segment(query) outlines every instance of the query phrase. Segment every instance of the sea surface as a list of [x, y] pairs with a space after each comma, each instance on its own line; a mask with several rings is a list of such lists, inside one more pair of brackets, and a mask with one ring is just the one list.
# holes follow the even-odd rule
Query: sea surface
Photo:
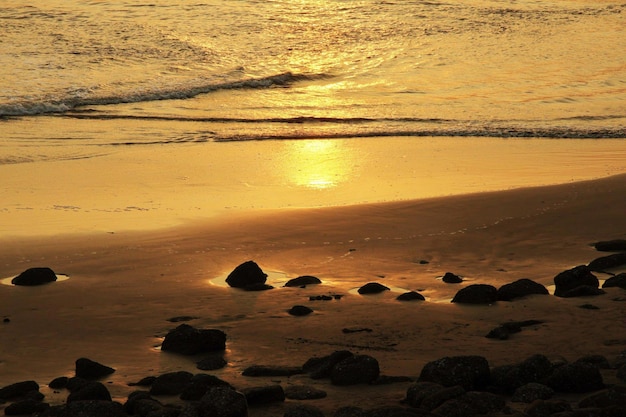
[[[293, 195], [299, 185], [322, 189], [349, 182], [362, 172], [376, 170], [387, 176], [361, 197], [362, 188], [346, 188], [339, 203], [410, 197], [404, 189], [435, 190], [430, 194], [485, 190], [482, 179], [459, 183], [460, 176], [507, 177], [490, 188], [509, 188], [534, 182], [506, 183], [526, 175], [540, 177], [545, 166], [575, 166], [577, 180], [591, 159], [603, 176], [622, 172], [626, 149], [626, 3], [621, 0], [464, 0], [460, 1], [302, 0], [153, 0], [149, 1], [49, 0], [44, 1], [0, 0], [0, 177], [4, 190], [3, 215], [52, 211], [92, 211], [152, 210], [158, 205], [177, 211], [161, 201], [173, 201], [193, 174], [182, 172], [180, 158], [188, 158], [196, 173], [209, 163], [177, 153], [184, 146], [198, 146], [189, 152], [209, 154], [215, 168], [188, 187], [189, 201], [200, 193], [216, 195], [234, 185], [219, 182], [226, 176], [244, 191], [221, 202], [221, 206], [254, 206], [255, 199], [272, 200], [283, 186]], [[238, 161], [236, 144], [258, 151], [259, 176], [278, 178], [269, 193], [244, 196], [245, 190], [269, 188], [248, 172], [223, 174], [236, 163], [252, 165], [249, 159]], [[402, 147], [402, 159], [367, 161], [359, 154], [363, 141], [386, 143], [387, 149]], [[457, 149], [456, 159], [443, 161], [447, 183], [414, 185], [417, 165], [428, 171], [422, 176], [431, 178], [446, 147]], [[84, 159], [101, 171], [99, 179], [87, 179]], [[134, 202], [127, 197], [160, 186], [168, 192], [157, 191]], [[38, 195], [49, 193], [59, 198], [36, 207]], [[515, 155], [516, 159], [500, 161], [490, 151]], [[257, 143], [283, 143], [271, 152]], [[137, 148], [153, 151], [154, 159], [137, 152]], [[403, 182], [403, 190], [383, 193]], [[281, 179], [298, 172], [299, 179]], [[474, 164], [466, 169], [460, 166], [469, 160]], [[161, 183], [167, 172], [170, 183]], [[420, 152], [422, 160], [410, 159]]]
[[[626, 5], [623, 1], [531, 0], [508, 1], [470, 0], [457, 1], [303, 0], [209, 0], [95, 1], [64, 0], [30, 1], [0, 1], [0, 115], [5, 126], [16, 118], [50, 116], [63, 118], [68, 126], [79, 120], [127, 119], [193, 121], [203, 126], [172, 137], [169, 133], [120, 135], [120, 142], [219, 141], [266, 139], [409, 136], [582, 137], [626, 137]], [[0, 163], [22, 162], [4, 154]], [[113, 136], [89, 140], [118, 143]], [[72, 135], [56, 139], [72, 144]]]

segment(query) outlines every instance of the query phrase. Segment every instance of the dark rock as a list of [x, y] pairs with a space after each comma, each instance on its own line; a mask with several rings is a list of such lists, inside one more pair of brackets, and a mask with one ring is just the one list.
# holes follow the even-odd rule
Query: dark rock
[[324, 391], [308, 385], [291, 385], [284, 389], [286, 398], [296, 400], [303, 400], [318, 399], [325, 398], [328, 394]]
[[551, 375], [545, 380], [545, 384], [558, 392], [571, 393], [582, 393], [600, 390], [604, 388], [602, 376], [597, 367], [588, 363], [580, 362], [576, 362], [560, 366], [554, 369]]
[[425, 297], [421, 294], [415, 291], [412, 291], [401, 294], [396, 299], [400, 301], [410, 301], [419, 300], [424, 301]]
[[560, 412], [571, 411], [571, 406], [566, 401], [560, 400], [536, 400], [524, 409], [524, 413], [530, 417], [547, 417]]
[[146, 401], [153, 401], [157, 404], [152, 408], [156, 409], [157, 406], [162, 408], [162, 404], [158, 400], [154, 399], [150, 396], [149, 392], [145, 391], [134, 391], [128, 395], [126, 403], [125, 402], [123, 406], [126, 413], [133, 415], [142, 415], [145, 413], [139, 412], [145, 407], [139, 403], [141, 402]]
[[24, 286], [32, 286], [41, 285], [56, 281], [57, 277], [54, 271], [47, 267], [37, 267], [33, 268], [30, 268], [24, 271], [17, 276], [13, 278], [11, 282], [13, 285]]
[[332, 385], [344, 385], [369, 384], [378, 378], [380, 373], [379, 363], [376, 359], [368, 355], [353, 355], [337, 363], [332, 369], [330, 377]]
[[46, 411], [50, 406], [48, 403], [42, 403], [44, 402], [29, 399], [27, 400], [15, 402], [7, 406], [4, 410], [4, 414], [8, 416], [11, 415], [30, 415], [36, 413], [41, 413]]
[[288, 314], [289, 314], [293, 316], [305, 316], [310, 314], [314, 311], [312, 309], [306, 306], [300, 305], [295, 305], [288, 310]]
[[214, 329], [198, 329], [186, 324], [181, 324], [167, 334], [161, 346], [161, 350], [173, 352], [186, 355], [192, 355], [200, 353], [215, 351], [221, 351], [225, 349], [226, 345], [226, 334], [220, 330]]
[[545, 286], [529, 279], [521, 279], [502, 286], [497, 290], [497, 297], [499, 301], [511, 301], [515, 299], [535, 294], [544, 295], [550, 294]]
[[322, 282], [319, 278], [312, 276], [307, 276], [309, 275], [305, 276], [301, 276], [290, 280], [283, 286], [288, 287], [304, 287], [308, 285], [312, 285], [321, 284]]
[[370, 282], [362, 286], [358, 289], [358, 293], [363, 295], [372, 294], [377, 294], [385, 291], [389, 291], [391, 289], [379, 283], [374, 282]]
[[323, 411], [317, 407], [311, 405], [303, 404], [298, 404], [287, 407], [284, 413], [284, 417], [325, 417]]
[[319, 295], [315, 296], [311, 296], [309, 297], [309, 301], [328, 301], [333, 300], [333, 297], [329, 295]]
[[419, 381], [414, 383], [409, 386], [406, 393], [405, 402], [412, 407], [416, 408], [420, 408], [424, 400], [429, 397], [444, 389], [445, 387], [438, 383], [424, 381], [420, 382]]
[[423, 399], [420, 405], [420, 408], [425, 409], [429, 411], [433, 411], [447, 401], [453, 399], [463, 396], [466, 392], [461, 386], [457, 385], [450, 387], [444, 387]]
[[601, 355], [588, 355], [580, 358], [575, 361], [575, 363], [588, 363], [593, 365], [600, 369], [610, 369], [612, 368], [608, 360], [605, 356]]
[[48, 386], [53, 389], [61, 389], [66, 387], [68, 383], [69, 379], [68, 377], [64, 376], [60, 377], [58, 377], [49, 382]]
[[263, 377], [286, 376], [290, 376], [303, 373], [302, 367], [273, 366], [258, 365], [254, 365], [246, 368], [241, 374], [245, 376], [256, 377]]
[[77, 377], [87, 379], [98, 379], [111, 374], [115, 372], [115, 369], [86, 358], [78, 358], [75, 363], [75, 373]]
[[222, 417], [248, 417], [248, 409], [245, 396], [241, 393], [231, 388], [225, 387], [213, 387], [208, 390], [197, 405], [198, 414], [201, 416]]
[[497, 339], [504, 340], [508, 339], [511, 334], [517, 333], [521, 332], [522, 328], [523, 327], [540, 324], [544, 322], [537, 320], [527, 320], [525, 321], [509, 322], [503, 323], [499, 326], [491, 330], [486, 336], [488, 338], [493, 338]]
[[28, 393], [32, 391], [39, 391], [39, 386], [36, 382], [31, 380], [32, 381], [26, 381], [14, 383], [4, 387], [0, 389], [0, 400], [8, 400], [17, 398], [22, 397]]
[[609, 278], [603, 283], [602, 288], [617, 287], [624, 289], [626, 289], [626, 272], [622, 272], [622, 273], [616, 275]]
[[626, 265], [626, 252], [621, 252], [610, 255], [597, 258], [592, 261], [588, 264], [589, 269], [593, 271], [600, 272], [610, 269]]
[[578, 307], [582, 309], [594, 310], [598, 310], [600, 308], [596, 306], [591, 304], [583, 304], [579, 306]]
[[73, 377], [68, 379], [66, 387], [70, 392], [75, 391], [81, 388], [89, 383], [90, 381], [86, 379], [79, 377]]
[[463, 279], [459, 276], [455, 274], [450, 272], [446, 272], [442, 277], [442, 281], [446, 283], [459, 283], [463, 282]]
[[156, 376], [149, 376], [141, 379], [141, 381], [128, 383], [129, 386], [151, 386], [154, 382], [156, 380]]
[[595, 249], [599, 251], [606, 251], [610, 252], [615, 251], [626, 251], [626, 239], [613, 239], [615, 240], [602, 241], [596, 242], [594, 245]]
[[490, 413], [502, 410], [505, 406], [505, 402], [504, 398], [494, 394], [486, 392], [469, 392], [459, 397], [447, 401], [433, 411], [434, 414], [447, 417], [471, 417]]
[[484, 357], [478, 356], [456, 356], [452, 357], [446, 357], [427, 363], [423, 368], [417, 381], [426, 381], [438, 383], [447, 387], [459, 385], [467, 391], [483, 389], [489, 383], [490, 377], [490, 371], [488, 363]]
[[176, 372], [166, 373], [157, 377], [154, 381], [151, 387], [150, 392], [151, 395], [179, 395], [187, 388], [191, 381], [193, 374], [185, 371], [180, 371]]
[[555, 289], [554, 296], [563, 297], [569, 291], [581, 286], [589, 286], [593, 288], [598, 288], [599, 282], [597, 278], [586, 265], [581, 265], [574, 268], [561, 272], [554, 277]]
[[244, 395], [249, 406], [279, 402], [285, 402], [285, 394], [281, 385], [276, 384], [262, 387], [251, 387], [243, 389], [242, 392]]
[[232, 388], [232, 386], [227, 382], [215, 376], [206, 374], [198, 374], [193, 376], [181, 394], [180, 399], [188, 401], [196, 401], [201, 399], [208, 390], [210, 388], [219, 386]]
[[458, 291], [452, 300], [453, 303], [472, 304], [494, 304], [497, 300], [497, 289], [493, 286], [485, 284], [472, 284]]
[[132, 414], [140, 416], [146, 416], [161, 415], [165, 408], [165, 406], [159, 401], [151, 397], [146, 397], [142, 396], [140, 397], [133, 398], [131, 406], [131, 401], [128, 401], [125, 405], [125, 409], [132, 409]]
[[86, 401], [94, 400], [95, 401], [111, 401], [112, 399], [110, 394], [108, 390], [105, 385], [99, 382], [93, 381], [88, 381], [88, 382], [76, 389], [71, 392], [67, 399], [68, 404], [75, 401], [81, 402]]
[[515, 402], [530, 403], [536, 400], [546, 400], [551, 398], [554, 394], [554, 390], [547, 386], [536, 382], [532, 382], [521, 386], [514, 391], [511, 401]]
[[591, 286], [586, 285], [583, 285], [566, 291], [560, 296], [564, 298], [569, 298], [589, 296], [593, 296], [602, 295], [606, 293], [605, 291], [599, 288]]
[[267, 276], [255, 262], [250, 260], [239, 265], [228, 275], [226, 282], [230, 287], [243, 288], [256, 284], [263, 284], [266, 282]]
[[612, 406], [617, 406], [626, 409], [626, 387], [622, 386], [616, 385], [609, 388], [590, 395], [580, 400], [578, 404], [578, 408], [588, 408], [593, 407], [604, 408]]
[[508, 394], [512, 393], [518, 388], [529, 383], [537, 383], [542, 381], [552, 373], [553, 366], [549, 359], [543, 355], [537, 354], [529, 357], [518, 364], [495, 367], [491, 370], [491, 382], [493, 386], [497, 387], [499, 391]]
[[227, 364], [227, 361], [221, 356], [210, 356], [197, 362], [196, 366], [198, 369], [207, 371], [210, 370], [216, 370], [224, 368]]
[[244, 291], [264, 291], [273, 289], [274, 287], [268, 284], [262, 283], [253, 283], [255, 284], [251, 284], [244, 287], [243, 288]]
[[302, 367], [303, 371], [308, 374], [313, 379], [321, 379], [330, 377], [332, 370], [336, 364], [345, 359], [353, 356], [353, 353], [348, 351], [342, 350], [344, 351], [336, 351], [327, 356], [310, 358]]

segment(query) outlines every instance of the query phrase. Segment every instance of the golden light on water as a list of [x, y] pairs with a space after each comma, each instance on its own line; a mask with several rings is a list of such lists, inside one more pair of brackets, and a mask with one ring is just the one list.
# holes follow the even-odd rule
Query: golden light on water
[[300, 140], [287, 142], [287, 153], [284, 167], [291, 182], [298, 186], [316, 189], [325, 189], [333, 187], [349, 179], [354, 167], [353, 158], [344, 147], [344, 141], [326, 140]]

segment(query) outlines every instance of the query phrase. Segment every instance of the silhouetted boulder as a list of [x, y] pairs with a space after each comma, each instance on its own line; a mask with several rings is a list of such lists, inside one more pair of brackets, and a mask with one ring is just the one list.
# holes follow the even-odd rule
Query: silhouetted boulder
[[505, 406], [505, 399], [499, 396], [488, 392], [468, 392], [463, 395], [449, 400], [433, 410], [434, 414], [447, 417], [472, 417], [478, 415], [484, 415], [502, 410]]
[[290, 280], [283, 286], [288, 287], [304, 287], [308, 285], [310, 285], [321, 284], [322, 282], [319, 278], [312, 276], [310, 276], [306, 275], [308, 276], [301, 276]]
[[499, 301], [511, 301], [515, 299], [535, 294], [548, 295], [549, 293], [545, 286], [529, 279], [520, 279], [516, 281], [502, 286], [498, 289], [497, 296]]
[[62, 413], [53, 415], [72, 417], [81, 417], [85, 416], [94, 417], [127, 417], [127, 415], [122, 404], [108, 400], [82, 400], [80, 401], [68, 402]]
[[75, 363], [75, 376], [86, 379], [97, 379], [111, 374], [115, 372], [115, 369], [86, 358], [78, 358]]
[[364, 285], [358, 289], [358, 293], [363, 295], [368, 294], [377, 294], [385, 291], [389, 291], [391, 289], [379, 283], [375, 282], [371, 282]]
[[588, 264], [589, 269], [593, 271], [601, 272], [610, 269], [626, 265], [626, 252], [621, 252], [610, 255], [597, 258], [592, 261]]
[[380, 373], [379, 363], [376, 359], [368, 355], [355, 355], [338, 362], [333, 368], [330, 376], [332, 385], [344, 385], [369, 384], [378, 378]]
[[192, 355], [207, 352], [224, 350], [226, 346], [226, 334], [220, 330], [214, 329], [198, 329], [186, 324], [181, 324], [166, 335], [160, 349], [164, 351], [169, 351], [185, 355]]
[[599, 408], [616, 407], [622, 410], [626, 410], [626, 386], [615, 385], [607, 389], [589, 395], [579, 401], [578, 406], [580, 408], [588, 408], [595, 407]]
[[406, 393], [405, 402], [412, 407], [417, 408], [422, 408], [422, 403], [428, 398], [436, 394], [446, 387], [438, 383], [426, 381], [419, 381], [415, 382], [409, 386]]
[[35, 286], [45, 284], [56, 281], [57, 277], [54, 271], [47, 267], [37, 267], [33, 268], [30, 268], [24, 271], [17, 276], [13, 278], [11, 282], [13, 285], [24, 286]]
[[518, 388], [529, 383], [537, 383], [541, 382], [552, 373], [553, 365], [549, 359], [544, 355], [536, 354], [527, 358], [520, 363], [498, 366], [491, 369], [491, 385], [497, 387], [498, 391], [507, 394], [513, 393]]
[[613, 239], [615, 240], [602, 241], [596, 242], [594, 245], [595, 249], [599, 251], [606, 251], [611, 252], [622, 251], [626, 251], [626, 239]]
[[223, 417], [248, 417], [248, 411], [246, 398], [242, 393], [227, 387], [214, 387], [209, 389], [197, 404], [197, 411], [200, 416]]
[[458, 385], [462, 386], [466, 391], [482, 389], [489, 383], [490, 377], [490, 370], [488, 362], [484, 357], [478, 356], [456, 356], [452, 357], [446, 357], [427, 363], [423, 368], [417, 381], [425, 381], [437, 383], [447, 387]]
[[210, 388], [219, 386], [232, 388], [232, 386], [227, 382], [215, 376], [207, 374], [196, 374], [191, 379], [180, 395], [180, 399], [187, 401], [199, 401]]
[[308, 374], [313, 379], [329, 378], [335, 365], [345, 359], [353, 356], [352, 352], [345, 350], [341, 351], [336, 351], [329, 355], [322, 357], [313, 357], [306, 361], [302, 368], [304, 372]]
[[603, 283], [602, 288], [618, 287], [624, 289], [626, 289], [626, 272], [622, 272], [622, 273], [616, 275], [609, 278]]
[[562, 413], [567, 412], [572, 410], [570, 404], [564, 400], [543, 400], [539, 399], [530, 404], [529, 406], [524, 409], [524, 415], [527, 415], [531, 417], [547, 417], [557, 413]]
[[546, 400], [551, 398], [554, 394], [554, 390], [548, 386], [538, 383], [532, 382], [521, 386], [514, 391], [511, 401], [516, 402], [528, 403], [529, 404], [536, 400]]
[[198, 369], [207, 371], [214, 370], [222, 369], [227, 365], [227, 361], [221, 356], [216, 355], [212, 355], [197, 362], [196, 366]]
[[588, 286], [594, 288], [598, 288], [599, 282], [597, 278], [586, 265], [581, 265], [574, 268], [561, 272], [554, 277], [555, 288], [554, 296], [564, 297], [569, 291], [581, 286]]
[[494, 286], [485, 284], [472, 284], [458, 291], [452, 300], [453, 303], [472, 304], [494, 304], [497, 300], [497, 290]]
[[395, 298], [399, 301], [414, 301], [416, 300], [420, 301], [424, 301], [425, 297], [421, 294], [415, 291], [411, 291], [402, 294]]
[[443, 387], [439, 390], [435, 392], [423, 399], [421, 403], [420, 408], [425, 409], [431, 411], [437, 408], [447, 401], [463, 396], [467, 392], [460, 385], [456, 385], [451, 387]]
[[31, 415], [37, 413], [42, 413], [51, 408], [49, 404], [37, 400], [27, 399], [28, 400], [19, 401], [8, 405], [4, 410], [4, 414], [8, 416], [18, 416]]
[[53, 379], [53, 380], [48, 383], [48, 386], [53, 389], [61, 389], [66, 387], [68, 383], [69, 379], [68, 377], [64, 376], [60, 377], [58, 377]]
[[256, 291], [263, 291], [270, 290], [274, 288], [273, 286], [265, 283], [254, 283], [243, 287], [244, 292], [245, 291], [251, 291], [249, 292]]
[[4, 387], [0, 389], [0, 400], [8, 400], [21, 397], [28, 393], [32, 391], [39, 391], [39, 385], [35, 381], [29, 380], [31, 381], [24, 381], [11, 384]]
[[68, 404], [75, 401], [80, 402], [91, 400], [104, 401], [112, 401], [111, 395], [105, 385], [100, 382], [94, 381], [89, 381], [76, 389], [71, 391], [67, 398], [67, 402]]
[[172, 372], [163, 374], [157, 377], [152, 384], [150, 391], [150, 395], [179, 395], [186, 389], [191, 382], [193, 374], [185, 371], [180, 371], [176, 372]]
[[587, 285], [582, 285], [575, 288], [566, 291], [560, 296], [563, 298], [571, 298], [578, 297], [593, 296], [602, 295], [606, 293], [605, 291], [599, 288]]
[[288, 310], [288, 313], [293, 316], [305, 316], [310, 314], [314, 311], [312, 309], [306, 306], [300, 305], [295, 305]]
[[575, 362], [560, 366], [554, 369], [551, 375], [545, 380], [545, 384], [558, 392], [571, 393], [581, 393], [595, 391], [603, 389], [604, 385], [602, 377], [598, 368], [592, 364], [581, 362]]
[[250, 260], [239, 265], [228, 275], [226, 282], [230, 287], [243, 288], [253, 285], [263, 284], [266, 282], [267, 276], [255, 262]]
[[593, 365], [600, 369], [612, 369], [611, 365], [608, 360], [604, 355], [596, 354], [588, 355], [581, 357], [574, 362], [588, 363]]
[[273, 385], [258, 387], [249, 387], [242, 390], [248, 404], [249, 405], [255, 405], [272, 403], [277, 402], [285, 402], [285, 394], [281, 385], [275, 384]]
[[455, 274], [450, 272], [446, 272], [442, 277], [442, 281], [446, 283], [459, 283], [463, 282], [463, 279], [459, 276]]

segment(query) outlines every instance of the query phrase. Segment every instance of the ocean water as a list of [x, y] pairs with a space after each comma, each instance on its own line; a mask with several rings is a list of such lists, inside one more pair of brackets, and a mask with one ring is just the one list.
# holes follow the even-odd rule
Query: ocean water
[[626, 2], [615, 0], [420, 1], [342, 0], [161, 0], [141, 1], [57, 0], [37, 1], [0, 1], [0, 181], [2, 185], [1, 228], [5, 233], [56, 233], [68, 230], [111, 230], [147, 223], [161, 225], [166, 216], [192, 218], [231, 208], [272, 208], [353, 204], [493, 190], [578, 180], [625, 172], [626, 140]]
[[[147, 134], [132, 132], [88, 138], [103, 143], [126, 143], [271, 139], [409, 136], [451, 136], [618, 138], [626, 137], [626, 5], [623, 1], [533, 0], [503, 1], [477, 0], [449, 1], [311, 0], [104, 1], [54, 0], [40, 2], [14, 0], [0, 4], [0, 127], [35, 117], [57, 117], [80, 132], [81, 120], [139, 119], [146, 122], [173, 121], [196, 124], [171, 136], [155, 127]], [[82, 135], [70, 131], [62, 134], [65, 145]], [[3, 155], [1, 163], [20, 162], [20, 156]]]

